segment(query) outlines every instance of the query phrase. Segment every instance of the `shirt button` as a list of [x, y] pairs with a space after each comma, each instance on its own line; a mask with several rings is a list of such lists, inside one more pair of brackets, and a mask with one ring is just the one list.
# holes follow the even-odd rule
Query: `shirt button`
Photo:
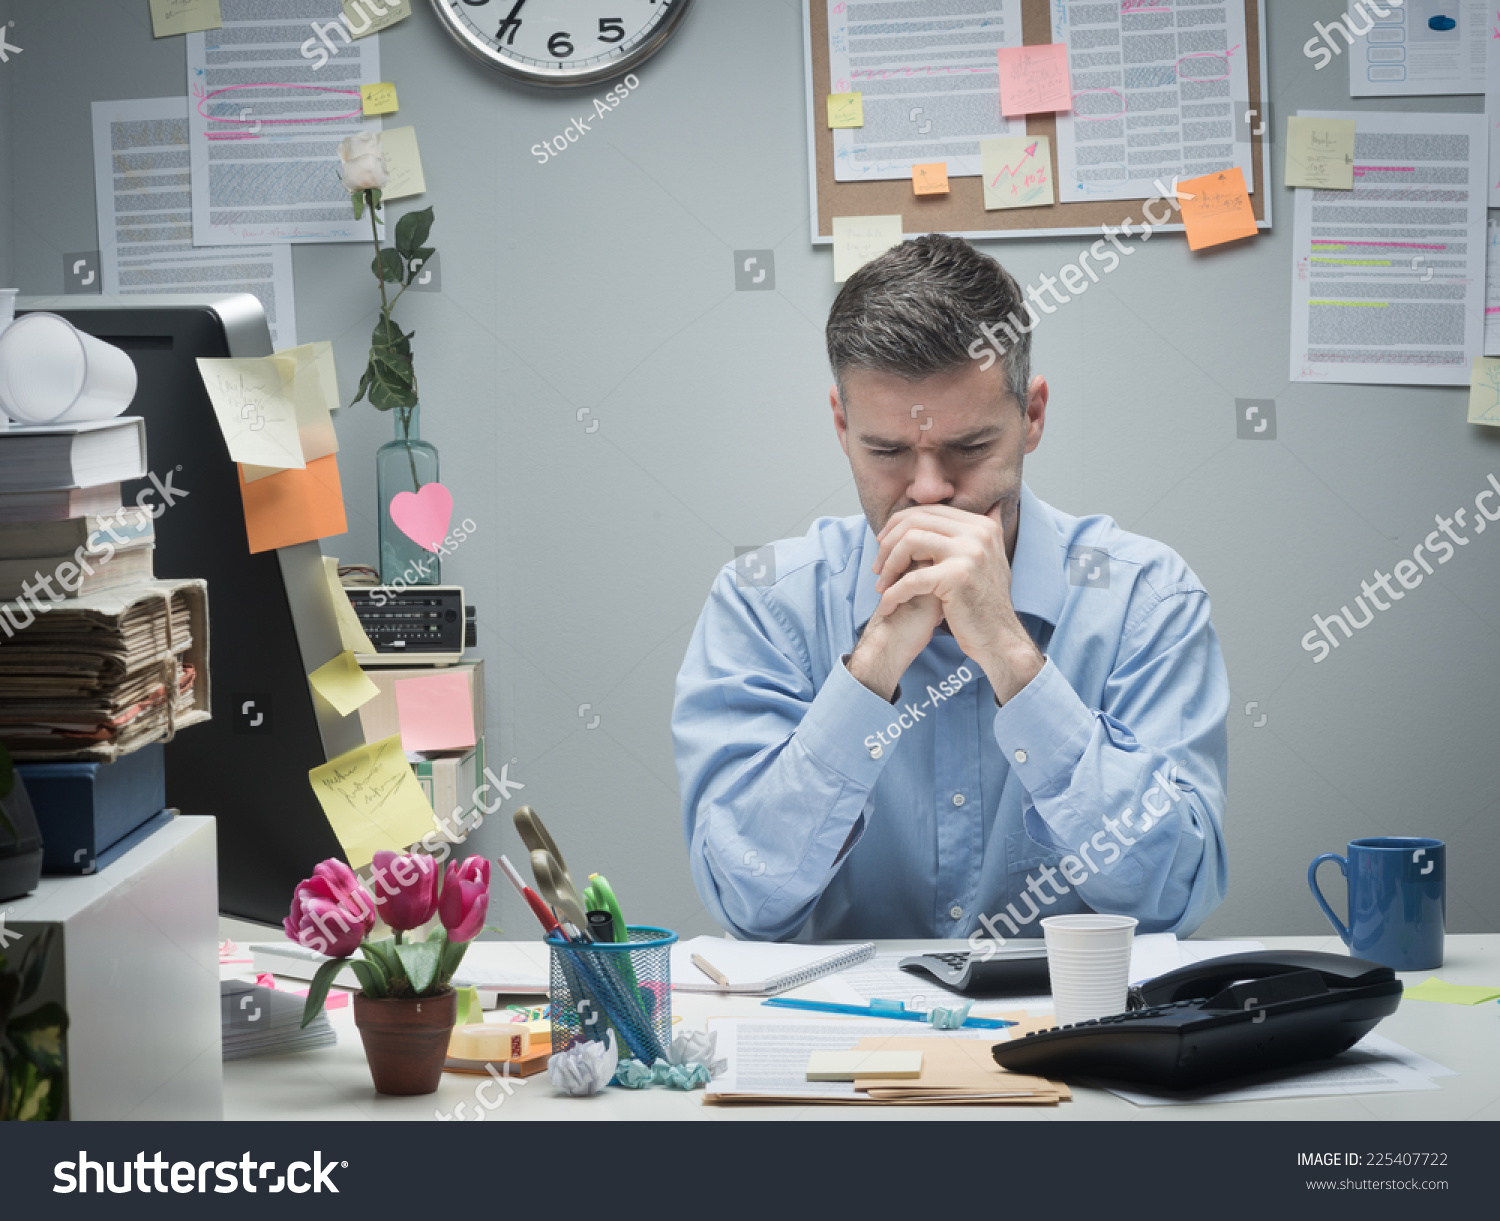
[[883, 748], [879, 745], [878, 745], [870, 749], [870, 757], [873, 759], [878, 759], [882, 757], [883, 753]]
[[1025, 763], [1028, 757], [1027, 752], [1023, 749], [1017, 749], [1014, 753], [1014, 760], [1018, 763]]
[[960, 905], [955, 904], [950, 908], [949, 913], [951, 919], [956, 920], [960, 919], [963, 914], [963, 910]]
[[965, 796], [961, 793], [955, 793], [952, 798], [952, 802], [955, 807], [962, 807], [965, 803]]

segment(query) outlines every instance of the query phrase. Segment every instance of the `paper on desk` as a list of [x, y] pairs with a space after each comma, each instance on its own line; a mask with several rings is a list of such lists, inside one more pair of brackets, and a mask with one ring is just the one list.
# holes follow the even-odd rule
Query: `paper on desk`
[[901, 243], [903, 236], [903, 219], [899, 215], [832, 217], [834, 266], [834, 280], [842, 283], [868, 262]]
[[476, 742], [470, 672], [461, 670], [396, 680], [394, 684], [401, 740], [404, 750], [417, 752], [462, 749], [474, 746]]
[[[305, 463], [336, 453], [339, 448], [331, 414], [339, 405], [336, 372], [331, 341], [320, 341], [276, 352], [273, 358], [292, 362], [292, 375], [287, 390], [295, 412], [299, 445]], [[246, 483], [278, 473], [275, 467], [241, 464]]]
[[150, 0], [150, 6], [154, 37], [158, 38], [198, 31], [217, 29], [223, 26], [219, 0]]
[[343, 648], [359, 654], [371, 655], [376, 651], [354, 610], [348, 594], [338, 577], [338, 561], [336, 557], [324, 556], [323, 561], [329, 594], [333, 605]]
[[[1500, 988], [1484, 986], [1465, 986], [1448, 983], [1434, 976], [1413, 987], [1404, 989], [1403, 999], [1471, 1006], [1500, 998]], [[1482, 422], [1500, 424], [1500, 417]]]
[[352, 750], [309, 772], [310, 782], [352, 867], [359, 868], [370, 863], [376, 851], [386, 849], [402, 852], [436, 827], [431, 807], [403, 752], [399, 734]]
[[365, 703], [379, 695], [380, 691], [360, 667], [353, 652], [346, 650], [311, 673], [309, 680], [314, 689], [336, 709], [340, 716], [349, 716]]
[[295, 19], [269, 20], [261, 5], [231, 5], [221, 31], [188, 33], [186, 45], [192, 233], [196, 246], [248, 245], [275, 242], [371, 241], [370, 218], [357, 220], [339, 174], [338, 144], [348, 135], [381, 131], [382, 119], [363, 116], [359, 86], [381, 82], [378, 35], [345, 42], [348, 26], [339, 0], [298, 0]]
[[1002, 115], [1010, 118], [1035, 113], [1072, 111], [1072, 97], [1067, 44], [1058, 43], [1000, 48], [997, 52]]
[[296, 362], [289, 358], [275, 356], [255, 358], [196, 358], [196, 363], [232, 460], [241, 463], [253, 463], [279, 470], [304, 468], [296, 409], [292, 401], [292, 385], [296, 375]]
[[96, 102], [92, 106], [97, 223], [100, 246], [100, 279], [103, 294], [251, 293], [264, 309], [274, 348], [287, 348], [297, 343], [291, 252], [286, 244], [208, 248], [194, 247], [190, 200], [183, 190], [182, 172], [189, 148], [188, 99], [180, 97]]

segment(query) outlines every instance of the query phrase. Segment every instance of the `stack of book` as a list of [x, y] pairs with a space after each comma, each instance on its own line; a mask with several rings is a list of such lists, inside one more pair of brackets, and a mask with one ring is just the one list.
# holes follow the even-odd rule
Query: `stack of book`
[[337, 1037], [324, 1010], [305, 1029], [301, 1024], [305, 1001], [303, 996], [237, 980], [221, 981], [221, 1028], [223, 1061], [231, 1061], [260, 1055], [294, 1053], [336, 1044]]
[[154, 580], [155, 519], [164, 511], [149, 486], [129, 508], [122, 501], [122, 483], [147, 476], [145, 421], [126, 416], [98, 422], [0, 429], [0, 736], [30, 787], [44, 845], [45, 873], [87, 873], [103, 866], [124, 847], [168, 820], [159, 747], [149, 760], [124, 758], [208, 716], [206, 583], [198, 580]]

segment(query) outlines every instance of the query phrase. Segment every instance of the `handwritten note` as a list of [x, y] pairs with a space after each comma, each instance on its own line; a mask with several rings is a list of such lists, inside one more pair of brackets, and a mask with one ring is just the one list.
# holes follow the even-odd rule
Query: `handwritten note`
[[1055, 201], [1055, 193], [1050, 140], [1044, 136], [984, 139], [980, 143], [984, 208], [991, 210], [1052, 205]]
[[1258, 228], [1240, 167], [1181, 182], [1178, 187], [1181, 212], [1190, 248], [1194, 251], [1242, 238], [1257, 236]]
[[949, 194], [950, 190], [946, 161], [912, 166], [914, 194], [923, 195]]
[[360, 85], [363, 114], [367, 116], [375, 116], [393, 112], [398, 109], [397, 93], [394, 84], [386, 82], [372, 84]]
[[387, 186], [381, 194], [384, 201], [425, 193], [425, 181], [414, 126], [383, 130], [380, 137], [389, 176]]
[[1500, 427], [1500, 359], [1481, 356], [1473, 359], [1468, 414], [1468, 422]]
[[834, 217], [832, 221], [834, 245], [834, 281], [842, 283], [861, 267], [902, 241], [902, 217], [898, 215], [881, 216]]
[[343, 648], [358, 654], [371, 655], [376, 651], [352, 606], [350, 599], [338, 575], [338, 561], [336, 557], [324, 555], [323, 559], [330, 597], [332, 602]]
[[358, 869], [370, 863], [375, 852], [384, 849], [403, 851], [436, 827], [431, 807], [406, 758], [398, 734], [348, 752], [309, 772], [310, 783], [352, 867]]
[[1072, 111], [1072, 97], [1067, 44], [1049, 44], [998, 49], [999, 84], [1002, 115], [1007, 117], [1043, 112]]
[[[292, 361], [294, 365], [289, 391], [297, 421], [298, 440], [304, 463], [338, 452], [338, 444], [331, 413], [340, 406], [332, 344], [326, 340], [275, 352], [273, 356]], [[245, 464], [242, 470], [247, 483], [276, 474], [278, 468]]]
[[470, 671], [460, 670], [396, 680], [394, 686], [402, 744], [406, 751], [432, 751], [466, 749], [476, 744]]
[[864, 125], [862, 102], [862, 93], [857, 92], [827, 94], [827, 123], [829, 128], [858, 128]]
[[371, 681], [356, 661], [354, 653], [346, 650], [310, 674], [309, 680], [313, 688], [338, 711], [340, 716], [348, 716], [380, 693], [379, 687]]
[[1316, 119], [1293, 116], [1288, 121], [1287, 146], [1285, 164], [1286, 185], [1331, 190], [1353, 190], [1356, 120]]
[[291, 390], [296, 371], [295, 360], [273, 356], [260, 358], [197, 358], [197, 365], [232, 460], [283, 470], [305, 468]]
[[154, 37], [159, 38], [176, 35], [222, 28], [222, 16], [219, 0], [151, 0], [150, 6]]
[[355, 39], [384, 30], [411, 15], [410, 0], [381, 0], [379, 4], [366, 0], [342, 0], [342, 7], [351, 32]]

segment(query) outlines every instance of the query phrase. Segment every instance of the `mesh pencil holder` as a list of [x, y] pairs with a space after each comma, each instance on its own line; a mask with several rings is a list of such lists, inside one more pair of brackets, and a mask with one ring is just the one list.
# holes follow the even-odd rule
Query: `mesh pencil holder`
[[649, 1065], [665, 1056], [671, 1040], [670, 948], [678, 939], [677, 933], [656, 927], [630, 926], [628, 943], [574, 944], [550, 935], [546, 940], [551, 949], [550, 996], [554, 1055], [580, 1042], [603, 1041], [610, 1029], [616, 1030], [616, 1045], [620, 1061], [636, 1058]]

